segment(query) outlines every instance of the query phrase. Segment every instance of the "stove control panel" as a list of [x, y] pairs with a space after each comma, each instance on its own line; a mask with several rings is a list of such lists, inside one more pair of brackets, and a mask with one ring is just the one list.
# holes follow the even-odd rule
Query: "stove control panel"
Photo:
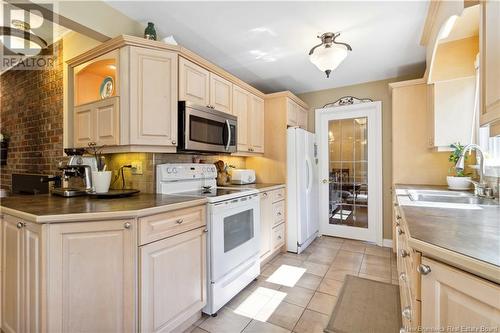
[[212, 164], [179, 163], [169, 163], [165, 164], [157, 165], [157, 180], [160, 181], [198, 179], [215, 179], [217, 176], [217, 172], [216, 167]]

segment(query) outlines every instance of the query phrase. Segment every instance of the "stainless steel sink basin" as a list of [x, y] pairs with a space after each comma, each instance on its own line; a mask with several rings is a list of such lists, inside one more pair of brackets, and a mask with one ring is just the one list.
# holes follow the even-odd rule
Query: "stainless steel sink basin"
[[464, 192], [441, 191], [423, 190], [412, 190], [408, 192], [409, 196], [412, 201], [432, 202], [437, 203], [465, 204], [476, 205], [498, 205], [498, 202], [492, 199], [485, 198], [481, 197], [477, 197], [470, 193]]

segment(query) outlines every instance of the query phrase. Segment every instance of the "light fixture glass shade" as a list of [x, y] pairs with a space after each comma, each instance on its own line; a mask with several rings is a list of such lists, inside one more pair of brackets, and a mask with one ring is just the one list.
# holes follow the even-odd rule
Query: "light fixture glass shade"
[[345, 46], [341, 45], [336, 45], [334, 44], [330, 47], [322, 46], [314, 50], [313, 54], [310, 55], [310, 61], [319, 68], [322, 72], [329, 70], [333, 71], [342, 61], [346, 58], [348, 51]]

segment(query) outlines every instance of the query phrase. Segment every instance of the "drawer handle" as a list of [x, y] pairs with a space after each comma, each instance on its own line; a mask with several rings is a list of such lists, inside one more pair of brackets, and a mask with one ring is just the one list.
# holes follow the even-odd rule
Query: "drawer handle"
[[402, 312], [402, 316], [407, 319], [410, 320], [411, 320], [411, 307], [409, 306], [405, 306], [407, 307], [403, 308]]
[[182, 218], [177, 220], [176, 221], [177, 224], [182, 224], [184, 222]]
[[126, 229], [130, 229], [131, 227], [131, 223], [129, 222], [125, 222], [124, 225], [125, 230]]
[[403, 259], [404, 258], [408, 256], [409, 256], [409, 252], [407, 250], [403, 249], [402, 249], [400, 251], [400, 255]]
[[16, 225], [18, 229], [20, 229], [24, 227], [25, 225], [26, 224], [22, 222], [18, 222], [17, 225]]
[[431, 271], [431, 270], [430, 266], [422, 264], [421, 264], [417, 267], [417, 271], [423, 275], [426, 275], [430, 273]]

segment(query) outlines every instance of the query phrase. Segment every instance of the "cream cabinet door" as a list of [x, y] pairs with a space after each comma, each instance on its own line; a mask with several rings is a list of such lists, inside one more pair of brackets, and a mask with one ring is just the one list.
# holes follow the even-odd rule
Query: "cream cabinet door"
[[237, 150], [243, 152], [247, 152], [249, 148], [249, 135], [248, 131], [249, 125], [250, 97], [250, 93], [236, 85], [233, 85], [233, 113], [237, 118], [238, 123], [237, 134]]
[[135, 269], [137, 246], [136, 221], [131, 220], [49, 224], [47, 256], [52, 259], [48, 262], [48, 315], [47, 332], [132, 332], [136, 330], [135, 283]]
[[297, 122], [299, 127], [303, 129], [307, 130], [308, 118], [308, 111], [305, 109], [301, 107], [300, 106], [297, 110]]
[[481, 124], [485, 124], [493, 121], [500, 120], [500, 2], [493, 0], [481, 1], [482, 10], [481, 21], [481, 42], [480, 40], [482, 58], [481, 71], [483, 77], [482, 82], [483, 108], [481, 116]]
[[119, 97], [113, 97], [94, 103], [93, 104], [93, 130], [94, 128], [93, 141], [98, 145], [119, 145], [120, 131], [119, 106]]
[[260, 217], [261, 221], [260, 230], [261, 239], [260, 258], [265, 259], [271, 252], [271, 235], [273, 216], [272, 202], [270, 192], [264, 192], [260, 194]]
[[206, 303], [206, 239], [205, 226], [140, 247], [140, 332], [170, 332], [202, 309]]
[[41, 286], [42, 281], [41, 272], [42, 263], [41, 254], [42, 249], [41, 235], [42, 225], [28, 222], [9, 216], [5, 216], [2, 226], [2, 290], [3, 294], [2, 303], [2, 328], [4, 332], [41, 332], [41, 295], [42, 297]]
[[179, 100], [192, 102], [199, 105], [205, 106], [209, 105], [209, 87], [210, 85], [209, 72], [205, 69], [179, 56]]
[[41, 309], [42, 283], [46, 280], [41, 277], [42, 267], [42, 224], [25, 222], [23, 229], [23, 248], [24, 252], [23, 257], [24, 294], [23, 299], [24, 303], [23, 308], [25, 328], [25, 332], [41, 332], [42, 330], [40, 318], [42, 313]]
[[23, 282], [23, 238], [22, 221], [8, 216], [4, 216], [2, 227], [2, 306], [2, 323], [1, 327], [4, 333], [8, 333], [23, 332], [24, 330], [22, 319], [23, 307], [23, 302], [22, 297], [24, 288], [22, 284]]
[[287, 103], [286, 101], [287, 109], [287, 125], [290, 126], [297, 126], [298, 124], [298, 114], [297, 116], [298, 110], [298, 105], [294, 102], [291, 100], [287, 98]]
[[438, 262], [422, 256], [422, 264], [429, 266], [431, 270], [430, 274], [421, 276], [421, 309], [422, 327], [428, 328], [466, 327], [473, 328], [498, 328], [500, 324], [500, 286], [444, 264]]
[[232, 83], [213, 73], [210, 73], [210, 106], [220, 111], [228, 113], [232, 113], [233, 84]]
[[74, 126], [73, 141], [73, 145], [76, 147], [87, 147], [89, 142], [95, 141], [93, 130], [94, 125], [93, 106], [92, 104], [89, 104], [76, 107], [73, 117]]
[[250, 144], [250, 148], [251, 152], [260, 153], [264, 153], [264, 101], [260, 98], [254, 95], [250, 95], [250, 101], [249, 126], [248, 133], [249, 131]]
[[[159, 145], [176, 145], [177, 135], [177, 99], [178, 56], [175, 52], [154, 50], [137, 47], [130, 47], [130, 144]], [[184, 66], [186, 78], [191, 79], [190, 67]]]

